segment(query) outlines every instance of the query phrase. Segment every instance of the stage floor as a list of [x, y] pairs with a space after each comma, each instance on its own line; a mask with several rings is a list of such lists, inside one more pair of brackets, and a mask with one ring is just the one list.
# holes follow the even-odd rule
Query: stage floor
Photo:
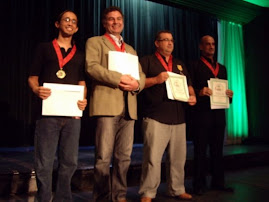
[[[211, 191], [202, 196], [195, 196], [193, 201], [204, 201], [208, 202], [213, 201], [247, 201], [269, 201], [268, 197], [269, 185], [269, 145], [260, 145], [232, 145], [224, 146], [224, 156], [227, 184], [236, 189], [234, 194]], [[34, 169], [33, 167], [34, 157], [33, 147], [25, 148], [0, 148], [0, 201], [33, 201], [36, 189]], [[72, 186], [74, 201], [91, 201], [94, 157], [94, 147], [80, 147], [78, 168], [72, 180]], [[128, 201], [139, 201], [138, 189], [139, 181], [139, 177], [141, 173], [141, 166], [143, 150], [143, 145], [137, 144], [133, 146], [132, 161], [128, 174]], [[187, 143], [187, 159], [185, 168], [186, 184], [186, 189], [191, 192], [192, 165], [193, 151], [193, 146], [191, 142]], [[156, 201], [175, 201], [177, 200], [165, 197], [165, 170], [163, 163], [162, 176], [163, 182], [160, 187]], [[57, 161], [55, 158], [55, 168], [57, 165]]]

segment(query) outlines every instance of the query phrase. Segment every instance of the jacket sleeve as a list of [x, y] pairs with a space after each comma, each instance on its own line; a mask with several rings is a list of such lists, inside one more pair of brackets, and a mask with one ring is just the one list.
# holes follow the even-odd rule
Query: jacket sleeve
[[102, 85], [106, 85], [111, 87], [114, 88], [118, 88], [122, 74], [117, 72], [108, 70], [108, 51], [103, 43], [102, 39], [97, 37], [92, 37], [87, 40], [85, 48], [86, 56], [86, 62], [85, 66], [86, 72], [90, 77], [97, 81]]

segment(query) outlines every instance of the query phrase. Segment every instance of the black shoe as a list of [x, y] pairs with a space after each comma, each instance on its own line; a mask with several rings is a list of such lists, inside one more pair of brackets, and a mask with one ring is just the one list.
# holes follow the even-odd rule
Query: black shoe
[[215, 190], [225, 192], [233, 193], [234, 191], [234, 189], [230, 187], [220, 186], [219, 186], [212, 187], [212, 190]]
[[205, 193], [207, 189], [203, 187], [204, 188], [194, 188], [193, 191], [194, 194], [200, 196], [204, 194], [205, 194]]
[[194, 194], [200, 196], [204, 194], [204, 191], [201, 189], [196, 189], [195, 191], [194, 189]]

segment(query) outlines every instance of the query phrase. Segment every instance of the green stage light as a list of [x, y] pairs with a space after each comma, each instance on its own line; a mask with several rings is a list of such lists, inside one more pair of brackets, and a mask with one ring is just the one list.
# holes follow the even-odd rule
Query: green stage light
[[230, 108], [226, 110], [227, 128], [227, 132], [228, 138], [242, 139], [248, 136], [248, 122], [247, 103], [246, 99], [245, 78], [245, 69], [244, 52], [242, 26], [238, 24], [232, 22], [228, 22], [221, 20], [218, 25], [219, 31], [218, 60], [220, 63], [225, 65], [227, 69], [229, 89], [233, 90], [234, 94]]
[[269, 1], [267, 0], [242, 0], [256, 5], [258, 6], [265, 7], [267, 7], [268, 9], [269, 5]]

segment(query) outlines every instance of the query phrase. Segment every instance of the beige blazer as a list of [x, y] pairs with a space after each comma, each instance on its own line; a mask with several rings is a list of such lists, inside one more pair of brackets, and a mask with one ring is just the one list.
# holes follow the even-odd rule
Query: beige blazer
[[[108, 51], [115, 51], [115, 48], [107, 38], [103, 36], [97, 36], [88, 39], [86, 43], [86, 62], [85, 66], [87, 74], [92, 78], [92, 85], [90, 91], [90, 99], [89, 104], [90, 116], [113, 116], [120, 115], [123, 111], [125, 104], [124, 98], [123, 91], [118, 88], [122, 74], [117, 72], [108, 70]], [[128, 92], [128, 99], [127, 97], [129, 115], [133, 119], [137, 119], [137, 97], [136, 93]], [[139, 83], [140, 91], [144, 88], [145, 82], [145, 76], [139, 63], [139, 68], [140, 78]], [[125, 43], [125, 48], [126, 52], [135, 55], [137, 55], [135, 50], [129, 45]]]

